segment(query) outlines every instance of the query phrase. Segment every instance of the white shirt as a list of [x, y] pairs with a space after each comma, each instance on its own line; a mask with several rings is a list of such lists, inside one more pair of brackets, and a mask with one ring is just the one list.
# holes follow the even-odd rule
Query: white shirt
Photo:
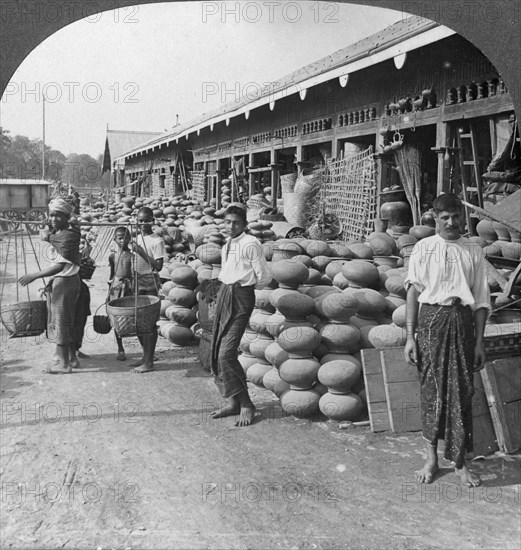
[[62, 263], [66, 264], [60, 272], [54, 275], [56, 277], [69, 277], [75, 275], [79, 272], [80, 266], [62, 257], [52, 245], [49, 245], [48, 259], [53, 263], [57, 264]]
[[[153, 233], [150, 235], [139, 234], [136, 239], [137, 244], [143, 248], [147, 254], [149, 256], [155, 260], [160, 258], [167, 259], [166, 255], [165, 242], [159, 235]], [[142, 258], [139, 254], [136, 254], [136, 267], [135, 269], [137, 274], [145, 274], [154, 271], [147, 260]]]
[[443, 239], [438, 234], [421, 240], [415, 244], [410, 259], [408, 273], [405, 283], [406, 289], [412, 284], [420, 293], [418, 299], [419, 303], [446, 305], [451, 305], [455, 298], [459, 298], [462, 304], [470, 306], [474, 310], [484, 308], [491, 309], [485, 261], [481, 247], [477, 244], [463, 238], [453, 241]]
[[241, 286], [246, 286], [255, 285], [259, 288], [266, 286], [271, 281], [272, 277], [266, 260], [264, 256], [263, 248], [259, 240], [252, 236], [245, 233], [244, 233], [233, 239], [229, 237], [222, 249], [222, 264], [220, 273], [218, 279], [225, 284], [229, 284], [240, 283]]

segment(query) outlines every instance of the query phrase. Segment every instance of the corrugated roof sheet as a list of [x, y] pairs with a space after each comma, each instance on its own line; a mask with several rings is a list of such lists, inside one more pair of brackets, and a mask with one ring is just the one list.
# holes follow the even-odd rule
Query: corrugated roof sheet
[[105, 153], [106, 156], [107, 152], [107, 146], [111, 159], [114, 159], [120, 156], [126, 152], [143, 144], [160, 135], [160, 132], [147, 132], [133, 131], [111, 130], [107, 130]]
[[[436, 22], [417, 16], [413, 16], [402, 20], [380, 31], [301, 68], [283, 77], [266, 87], [255, 100], [296, 85], [306, 80], [323, 74], [341, 67], [358, 59], [369, 56], [415, 35], [420, 34], [432, 28], [439, 26]], [[246, 98], [226, 104], [218, 109], [202, 115], [184, 124], [177, 125], [174, 129], [160, 135], [155, 139], [142, 143], [143, 147], [130, 148], [123, 152], [127, 154], [152, 146], [163, 141], [167, 138], [174, 138], [190, 128], [213, 118], [233, 111], [252, 102], [251, 98]]]

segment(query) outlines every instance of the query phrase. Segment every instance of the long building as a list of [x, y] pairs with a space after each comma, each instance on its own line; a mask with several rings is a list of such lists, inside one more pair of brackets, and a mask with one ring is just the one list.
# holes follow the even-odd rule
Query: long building
[[468, 180], [469, 188], [475, 187], [490, 161], [504, 145], [514, 116], [513, 104], [501, 76], [486, 56], [462, 36], [434, 22], [415, 16], [402, 20], [379, 32], [293, 72], [261, 90], [250, 89], [245, 97], [158, 136], [139, 146], [125, 152], [117, 161], [124, 169], [124, 178], [127, 184], [141, 177], [151, 177], [151, 194], [180, 192], [180, 159], [195, 173], [204, 175], [207, 198], [219, 198], [220, 181], [236, 166], [242, 166], [250, 181], [250, 196], [268, 182], [275, 183], [280, 176], [317, 160], [338, 159], [346, 152], [373, 146], [376, 164], [376, 185], [379, 193], [396, 183], [397, 173], [391, 143], [395, 141], [414, 145], [421, 155], [421, 191], [434, 196], [457, 186], [456, 178]]

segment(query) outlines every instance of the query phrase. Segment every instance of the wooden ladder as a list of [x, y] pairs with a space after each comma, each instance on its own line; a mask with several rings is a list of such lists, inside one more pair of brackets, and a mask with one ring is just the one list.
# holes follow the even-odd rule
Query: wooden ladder
[[[483, 209], [483, 187], [479, 162], [477, 154], [475, 129], [474, 131], [473, 122], [469, 122], [469, 132], [456, 132], [461, 182], [464, 201], [478, 206]], [[471, 219], [472, 208], [465, 207], [465, 211], [468, 234], [473, 234]]]

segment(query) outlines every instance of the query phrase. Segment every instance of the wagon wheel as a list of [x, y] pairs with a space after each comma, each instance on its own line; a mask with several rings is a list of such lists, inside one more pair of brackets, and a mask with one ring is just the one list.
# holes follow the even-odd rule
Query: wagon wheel
[[40, 230], [45, 228], [46, 219], [46, 211], [38, 209], [33, 209], [27, 212], [26, 219], [27, 222], [33, 222], [26, 225], [27, 229], [29, 233], [33, 234], [37, 234]]
[[19, 222], [24, 219], [23, 215], [19, 212], [15, 210], [6, 210], [1, 212], [1, 217], [9, 220], [7, 223], [8, 230], [13, 231], [17, 230], [20, 226]]

